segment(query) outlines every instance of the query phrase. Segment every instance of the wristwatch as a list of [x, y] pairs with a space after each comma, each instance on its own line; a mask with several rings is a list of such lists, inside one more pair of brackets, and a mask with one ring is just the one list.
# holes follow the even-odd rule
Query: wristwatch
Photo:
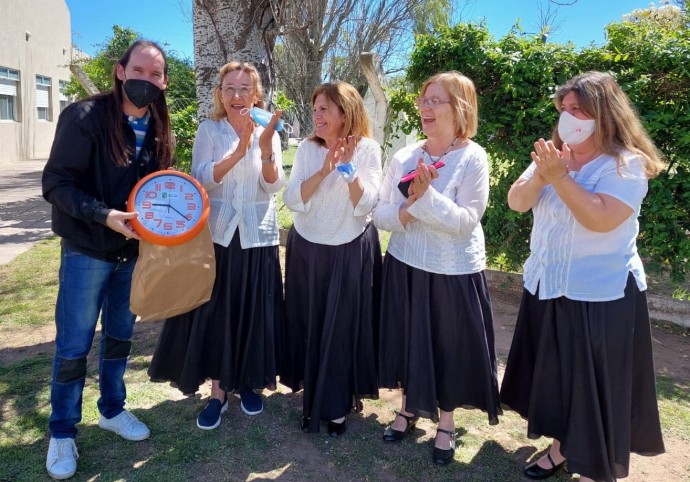
[[275, 162], [275, 154], [273, 151], [268, 159], [265, 159], [261, 158], [262, 163], [265, 164], [271, 163]]

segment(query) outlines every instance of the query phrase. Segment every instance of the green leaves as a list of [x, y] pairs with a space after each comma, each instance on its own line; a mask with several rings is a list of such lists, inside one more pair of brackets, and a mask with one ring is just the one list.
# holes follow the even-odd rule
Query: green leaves
[[176, 140], [174, 155], [176, 168], [187, 173], [191, 173], [191, 164], [192, 158], [191, 154], [198, 123], [197, 116], [197, 107], [196, 100], [183, 109], [171, 112], [170, 117]]

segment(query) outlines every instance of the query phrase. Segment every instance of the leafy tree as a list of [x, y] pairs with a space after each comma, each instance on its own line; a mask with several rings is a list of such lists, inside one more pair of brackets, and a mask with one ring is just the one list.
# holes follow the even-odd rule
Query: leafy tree
[[621, 85], [631, 98], [644, 120], [646, 128], [668, 161], [669, 169], [651, 183], [641, 216], [641, 251], [652, 260], [652, 268], [671, 267], [673, 277], [679, 279], [689, 272], [687, 264], [690, 257], [690, 68], [690, 31], [688, 13], [670, 5], [659, 9], [653, 6], [647, 9], [635, 10], [621, 21], [607, 26], [608, 42], [600, 62], [616, 74]]
[[166, 90], [166, 97], [168, 101], [169, 107], [172, 111], [188, 108], [196, 100], [195, 77], [195, 70], [190, 59], [182, 59], [172, 56], [166, 54], [168, 69], [168, 75], [169, 81]]
[[[112, 89], [112, 77], [113, 67], [117, 61], [132, 43], [139, 38], [139, 34], [133, 30], [115, 25], [113, 28], [113, 36], [100, 45], [99, 51], [92, 57], [84, 59], [81, 63], [82, 68], [98, 89], [99, 91], [104, 92]], [[70, 81], [67, 87], [67, 93], [75, 96], [79, 99], [89, 96], [74, 77]]]
[[192, 149], [198, 124], [197, 119], [197, 107], [196, 100], [182, 109], [171, 111], [170, 116], [176, 140], [175, 153], [176, 168], [188, 173], [191, 171]]
[[451, 23], [451, 16], [453, 4], [451, 0], [428, 0], [423, 4], [418, 4], [413, 6], [413, 17], [415, 24], [414, 33], [421, 35], [433, 34], [440, 31]]
[[639, 247], [650, 268], [668, 267], [676, 280], [681, 279], [687, 274], [690, 255], [690, 83], [690, 33], [686, 16], [671, 29], [665, 23], [652, 21], [654, 15], [637, 15], [607, 26], [607, 44], [602, 47], [592, 46], [577, 52], [573, 45], [544, 44], [538, 39], [525, 39], [515, 29], [503, 38], [494, 41], [483, 24], [460, 24], [436, 34], [418, 37], [407, 74], [412, 90], [398, 89], [391, 94], [391, 107], [408, 115], [400, 127], [407, 132], [420, 126], [413, 102], [416, 93], [424, 80], [438, 71], [458, 70], [474, 80], [480, 99], [480, 121], [477, 139], [489, 152], [491, 161], [491, 190], [489, 204], [484, 220], [488, 252], [493, 264], [509, 269], [517, 269], [528, 255], [532, 216], [510, 211], [506, 201], [508, 188], [529, 164], [533, 141], [540, 137], [549, 137], [558, 118], [551, 97], [556, 87], [578, 73], [593, 69], [611, 72], [637, 107], [648, 131], [668, 160], [669, 169], [652, 182], [642, 210]]

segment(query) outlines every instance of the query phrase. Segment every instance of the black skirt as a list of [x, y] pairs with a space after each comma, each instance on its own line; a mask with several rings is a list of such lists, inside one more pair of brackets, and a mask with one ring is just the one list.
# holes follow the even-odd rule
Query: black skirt
[[634, 277], [630, 274], [623, 299], [605, 302], [586, 302], [570, 300], [564, 297], [542, 300], [524, 290], [513, 340], [501, 389], [501, 400], [505, 407], [516, 411], [528, 420], [528, 437], [548, 436], [560, 441], [562, 454], [567, 458], [569, 471], [597, 480], [610, 481], [628, 476], [630, 451], [645, 455], [656, 455], [664, 452], [657, 405], [649, 316], [645, 292], [638, 291]]
[[194, 394], [207, 379], [219, 380], [221, 389], [228, 391], [245, 388], [259, 389], [276, 387], [277, 365], [276, 350], [281, 329], [283, 312], [282, 285], [278, 246], [242, 249], [238, 229], [227, 248], [214, 243], [216, 263], [216, 277], [211, 298], [208, 302], [189, 312], [166, 320], [148, 372], [153, 381], [169, 381], [186, 394]]
[[448, 275], [436, 274], [412, 267], [387, 254], [384, 260], [381, 323], [380, 364], [381, 388], [402, 388], [406, 398], [405, 411], [438, 421], [438, 409], [450, 412], [457, 408], [478, 408], [487, 412], [490, 425], [498, 423], [498, 416], [501, 412], [498, 393], [497, 369], [490, 298], [484, 272], [464, 275]]
[[347, 244], [335, 246], [312, 243], [305, 239], [292, 227], [288, 235], [286, 260], [285, 301], [285, 363], [280, 375], [281, 382], [295, 391], [303, 389], [303, 416], [310, 417], [309, 432], [318, 432], [320, 421], [340, 418], [353, 410], [361, 410], [361, 398], [378, 399], [377, 358], [378, 326], [381, 253], [377, 230], [371, 225], [358, 237]]

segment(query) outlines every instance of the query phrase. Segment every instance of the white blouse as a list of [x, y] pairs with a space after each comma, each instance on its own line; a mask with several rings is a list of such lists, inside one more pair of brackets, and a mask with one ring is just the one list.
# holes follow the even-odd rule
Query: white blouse
[[326, 176], [307, 203], [302, 203], [301, 192], [301, 184], [322, 168], [328, 149], [308, 139], [303, 141], [298, 148], [289, 180], [283, 196], [283, 201], [293, 213], [294, 227], [301, 236], [313, 243], [329, 245], [340, 245], [348, 243], [363, 233], [371, 219], [371, 212], [376, 202], [382, 177], [381, 158], [381, 149], [378, 143], [370, 138], [362, 138], [357, 144], [351, 161], [364, 188], [363, 194], [357, 205], [353, 206], [349, 193], [348, 185], [338, 170], [334, 170]]
[[260, 126], [255, 128], [251, 145], [246, 155], [218, 182], [214, 181], [213, 170], [215, 163], [230, 155], [239, 145], [239, 136], [225, 118], [219, 121], [205, 120], [198, 128], [192, 152], [192, 174], [204, 187], [208, 192], [211, 208], [209, 223], [213, 242], [228, 247], [237, 228], [239, 231], [242, 249], [264, 246], [274, 246], [279, 244], [279, 235], [277, 219], [275, 194], [285, 185], [285, 176], [282, 166], [282, 157], [280, 139], [277, 133], [273, 135], [273, 150], [279, 178], [273, 183], [266, 182], [262, 174], [262, 165], [259, 138], [264, 129]]
[[[586, 190], [593, 193], [606, 194], [628, 205], [634, 212], [621, 225], [609, 232], [595, 232], [587, 229], [577, 222], [569, 208], [565, 205], [551, 185], [543, 187], [533, 209], [534, 219], [530, 246], [531, 252], [524, 265], [524, 287], [533, 294], [538, 293], [540, 299], [549, 299], [563, 296], [577, 301], [608, 301], [623, 298], [629, 272], [633, 274], [640, 290], [646, 290], [646, 280], [643, 266], [636, 247], [636, 240], [639, 229], [638, 218], [642, 202], [647, 192], [648, 181], [640, 158], [626, 151], [627, 166], [617, 168], [614, 156], [602, 155], [584, 165], [580, 171], [568, 173], [572, 178]], [[533, 162], [520, 178], [527, 179], [532, 177], [536, 167]]]
[[409, 207], [408, 212], [415, 218], [404, 226], [399, 219], [399, 208], [406, 203], [406, 199], [397, 187], [401, 177], [416, 168], [419, 158], [428, 159], [421, 148], [422, 142], [404, 148], [398, 151], [392, 159], [379, 194], [379, 200], [374, 212], [374, 223], [378, 228], [392, 232], [387, 251], [391, 256], [413, 267], [434, 273], [451, 275], [476, 273], [485, 269], [486, 261], [484, 235], [480, 221], [487, 206], [489, 190], [489, 171], [487, 155], [483, 148], [471, 140], [467, 146], [450, 152], [443, 157], [446, 166], [437, 170], [439, 177], [433, 180], [424, 195]]

